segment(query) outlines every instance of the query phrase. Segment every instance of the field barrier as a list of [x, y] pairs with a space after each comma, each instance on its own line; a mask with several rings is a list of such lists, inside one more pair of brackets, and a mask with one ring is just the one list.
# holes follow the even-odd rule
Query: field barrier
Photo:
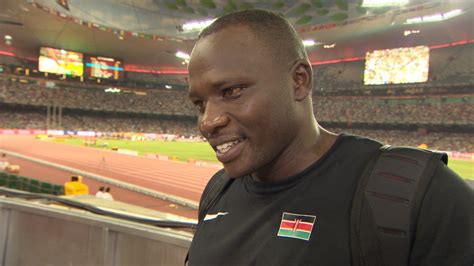
[[38, 202], [34, 204], [23, 199], [1, 197], [0, 202], [0, 265], [139, 265], [182, 265], [192, 238], [192, 234], [184, 231], [158, 227], [117, 219], [69, 208], [60, 208]]

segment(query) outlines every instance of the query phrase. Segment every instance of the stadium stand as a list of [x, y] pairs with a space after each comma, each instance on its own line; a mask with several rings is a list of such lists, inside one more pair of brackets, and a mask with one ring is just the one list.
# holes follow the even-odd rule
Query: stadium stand
[[78, 87], [73, 83], [69, 83], [67, 87], [62, 84], [52, 87], [42, 84], [41, 80], [28, 79], [28, 83], [14, 82], [5, 77], [0, 80], [0, 99], [4, 103], [40, 106], [56, 105], [66, 108], [86, 110], [96, 110], [118, 112], [147, 113], [174, 115], [195, 116], [195, 109], [187, 99], [184, 91], [148, 90], [124, 90], [117, 93], [109, 92], [105, 92], [106, 88], [88, 88]]
[[[315, 113], [319, 120], [326, 126], [339, 132], [344, 131], [363, 134], [397, 145], [418, 145], [424, 142], [435, 149], [463, 151], [473, 151], [474, 111], [472, 52], [474, 45], [466, 44], [456, 46], [433, 49], [430, 55], [430, 77], [427, 83], [418, 83], [391, 85], [377, 85], [367, 86], [363, 84], [364, 64], [363, 60], [322, 65], [315, 65], [315, 87], [313, 95]], [[178, 135], [187, 137], [200, 135], [196, 127], [196, 110], [187, 99], [185, 87], [186, 79], [184, 75], [165, 75], [138, 73], [128, 73], [127, 78], [129, 87], [114, 87], [94, 83], [30, 77], [21, 73], [11, 74], [6, 71], [0, 77], [0, 127], [5, 128], [53, 129], [76, 130], [86, 130], [106, 132], [147, 132]], [[53, 106], [61, 110], [61, 117], [48, 125], [46, 117], [47, 110]], [[165, 89], [163, 83], [173, 89]], [[419, 135], [420, 129], [427, 133]]]
[[[186, 117], [177, 117], [173, 118], [154, 115], [143, 116], [132, 113], [119, 113], [107, 112], [109, 113], [79, 110], [68, 110], [63, 111], [60, 127], [58, 124], [57, 129], [61, 129], [74, 131], [78, 130], [106, 132], [130, 132], [172, 134], [181, 135], [189, 137], [198, 135], [195, 121]], [[46, 110], [44, 106], [43, 108], [17, 105], [2, 105], [0, 108], [0, 120], [3, 128], [30, 129], [45, 129], [47, 121], [45, 116]]]
[[406, 97], [400, 96], [384, 97], [372, 96], [374, 97], [354, 96], [330, 96], [314, 97], [314, 108], [318, 117], [321, 121], [334, 122], [358, 122], [384, 124], [400, 124], [404, 125], [408, 124], [429, 125], [470, 125], [474, 119], [474, 108], [471, 107], [474, 102], [474, 95], [428, 95], [424, 96], [416, 96]]

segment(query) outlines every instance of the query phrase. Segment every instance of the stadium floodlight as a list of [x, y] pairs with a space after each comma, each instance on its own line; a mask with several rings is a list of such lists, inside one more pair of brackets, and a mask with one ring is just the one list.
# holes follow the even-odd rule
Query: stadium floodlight
[[411, 18], [406, 20], [405, 24], [414, 24], [421, 23], [434, 22], [446, 20], [460, 15], [463, 13], [463, 9], [454, 9], [456, 10], [452, 10], [445, 13], [438, 13], [421, 17], [417, 17]]
[[315, 41], [311, 39], [306, 39], [308, 40], [303, 40], [303, 44], [305, 47], [309, 47], [313, 46], [317, 44], [317, 42], [315, 42]]
[[179, 51], [177, 51], [175, 55], [177, 57], [181, 59], [188, 60], [190, 59], [190, 55], [186, 53]]
[[172, 89], [172, 86], [170, 85], [165, 85], [165, 88], [168, 89]]
[[182, 32], [187, 33], [192, 32], [196, 32], [200, 31], [211, 24], [211, 23], [215, 21], [215, 19], [210, 19], [206, 20], [198, 21], [193, 21], [186, 23], [182, 25]]
[[420, 33], [420, 30], [405, 30], [404, 32], [404, 36], [407, 36], [412, 34], [416, 34]]
[[377, 7], [396, 6], [403, 6], [409, 3], [409, 0], [363, 0], [362, 7], [373, 7], [371, 8]]
[[406, 20], [405, 24], [414, 24], [421, 23], [423, 22], [422, 17], [414, 17], [416, 18], [411, 18]]
[[114, 87], [112, 87], [104, 90], [106, 93], [120, 93], [121, 91], [122, 90]]
[[439, 13], [431, 15], [428, 16], [425, 16], [422, 18], [423, 22], [429, 22], [442, 21], [443, 19], [443, 15]]
[[4, 35], [4, 40], [6, 45], [10, 46], [12, 43], [12, 38], [13, 40], [12, 36], [8, 35]]
[[452, 10], [443, 14], [443, 19], [447, 19], [460, 15], [462, 13], [462, 9], [454, 9], [456, 10]]

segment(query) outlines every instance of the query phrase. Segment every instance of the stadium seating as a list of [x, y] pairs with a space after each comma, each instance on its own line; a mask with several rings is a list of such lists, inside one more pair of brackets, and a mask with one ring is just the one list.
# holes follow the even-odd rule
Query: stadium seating
[[[415, 134], [417, 141], [425, 142], [439, 149], [463, 151], [473, 151], [472, 142], [474, 114], [474, 78], [472, 45], [468, 44], [430, 50], [430, 70], [428, 82], [416, 84], [382, 85], [369, 86], [363, 85], [364, 67], [364, 60], [314, 66], [315, 87], [313, 94], [314, 109], [317, 120], [328, 127], [336, 127], [335, 131], [359, 132], [363, 135], [376, 135], [377, 139], [386, 140], [392, 143], [418, 145], [405, 136]], [[22, 77], [20, 83], [18, 77], [11, 74], [0, 74], [0, 128], [14, 128], [75, 130], [87, 130], [105, 132], [138, 132], [172, 134], [189, 137], [200, 135], [196, 126], [197, 112], [187, 98], [186, 92], [183, 88], [186, 84], [186, 75], [169, 75], [169, 82], [180, 80], [181, 87], [174, 87], [170, 90], [155, 88], [156, 74], [130, 73], [130, 81], [142, 89], [120, 87], [120, 93], [104, 92], [107, 87], [90, 84], [56, 80], [52, 83], [45, 79]], [[52, 106], [57, 106], [55, 119], [48, 124], [46, 120], [47, 109]], [[416, 135], [418, 127], [429, 131], [426, 135]], [[160, 82], [167, 82], [166, 77], [161, 75]], [[443, 130], [451, 132], [456, 129], [455, 134], [449, 132], [449, 139]], [[394, 135], [393, 127], [401, 131]]]
[[64, 186], [59, 184], [52, 184], [48, 182], [44, 182], [36, 179], [5, 173], [7, 172], [0, 171], [0, 186], [8, 187], [8, 188], [26, 191], [36, 193], [40, 193], [56, 195], [64, 195]]

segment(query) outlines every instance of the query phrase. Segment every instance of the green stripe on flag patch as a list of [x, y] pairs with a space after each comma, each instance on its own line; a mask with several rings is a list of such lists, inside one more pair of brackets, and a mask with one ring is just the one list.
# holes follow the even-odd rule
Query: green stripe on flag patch
[[278, 236], [283, 237], [297, 238], [300, 239], [305, 240], [309, 240], [310, 236], [311, 236], [311, 232], [303, 231], [295, 231], [281, 228], [278, 232]]

